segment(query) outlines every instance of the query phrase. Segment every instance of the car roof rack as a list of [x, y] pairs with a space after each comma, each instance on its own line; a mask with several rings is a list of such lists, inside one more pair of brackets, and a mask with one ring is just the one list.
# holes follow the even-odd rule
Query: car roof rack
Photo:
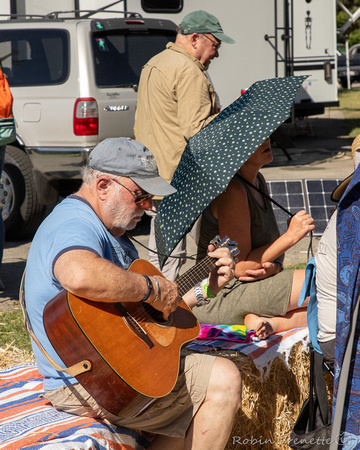
[[[101, 13], [122, 14], [126, 17], [143, 18], [139, 13], [126, 11], [119, 11], [115, 10], [107, 11], [108, 8], [124, 1], [125, 0], [118, 0], [114, 2], [97, 9], [82, 10], [60, 11], [56, 11], [49, 13], [45, 16], [45, 19], [59, 19], [59, 15], [72, 13], [76, 14], [74, 18], [88, 18], [96, 14]], [[80, 14], [85, 13], [82, 15]]]
[[44, 15], [36, 14], [7, 14], [1, 13], [0, 16], [0, 18], [5, 17], [8, 19], [6, 20], [19, 19], [44, 19], [45, 16]]
[[[66, 17], [66, 19], [84, 19], [89, 18], [94, 15], [100, 13], [122, 14], [126, 17], [137, 18], [142, 18], [141, 14], [136, 12], [124, 11], [117, 11], [113, 10], [109, 11], [95, 10], [71, 10], [67, 11], [54, 11], [43, 16], [44, 19], [52, 19], [57, 20], [65, 17], [59, 17], [62, 15], [70, 14], [74, 13], [76, 15], [73, 17]], [[87, 13], [81, 16], [80, 13]]]
[[[108, 8], [124, 1], [125, 0], [118, 0], [114, 2], [97, 9], [93, 9], [60, 11], [54, 11], [43, 15], [39, 14], [0, 14], [0, 18], [2, 17], [6, 17], [9, 19], [7, 20], [24, 19], [59, 20], [66, 18], [67, 19], [85, 19], [100, 13], [122, 14], [126, 18], [142, 19], [142, 15], [136, 12], [124, 11], [113, 10], [107, 11]], [[74, 16], [64, 17], [60, 17], [68, 14], [74, 14]]]

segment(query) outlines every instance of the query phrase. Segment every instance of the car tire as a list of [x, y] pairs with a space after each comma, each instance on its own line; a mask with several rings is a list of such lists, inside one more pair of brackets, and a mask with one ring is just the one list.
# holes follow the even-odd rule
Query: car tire
[[1, 178], [0, 195], [0, 201], [2, 205], [2, 214], [5, 226], [5, 240], [19, 240], [29, 238], [33, 236], [45, 215], [46, 206], [41, 204], [37, 200], [36, 190], [32, 174], [32, 166], [28, 157], [25, 152], [18, 148], [13, 146], [7, 146], [5, 155], [4, 166]]

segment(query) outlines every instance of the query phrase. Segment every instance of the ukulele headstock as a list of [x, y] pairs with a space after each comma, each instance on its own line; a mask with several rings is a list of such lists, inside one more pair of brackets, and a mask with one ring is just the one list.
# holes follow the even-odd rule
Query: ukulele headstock
[[235, 241], [229, 240], [231, 239], [227, 236], [221, 239], [219, 235], [218, 234], [215, 238], [210, 241], [211, 244], [215, 246], [215, 248], [222, 248], [224, 247], [229, 249], [230, 253], [233, 258], [240, 253], [240, 252], [237, 247], [237, 242]]

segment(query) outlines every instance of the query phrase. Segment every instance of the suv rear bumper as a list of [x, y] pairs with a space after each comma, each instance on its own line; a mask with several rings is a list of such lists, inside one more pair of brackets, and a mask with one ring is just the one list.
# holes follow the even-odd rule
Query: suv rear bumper
[[80, 174], [82, 166], [87, 164], [89, 155], [92, 148], [38, 148], [26, 147], [26, 151], [29, 156], [34, 169], [34, 170], [42, 173], [43, 177], [49, 181], [66, 179], [67, 178], [81, 178]]
[[70, 186], [76, 182], [79, 183], [81, 179], [81, 168], [87, 164], [91, 148], [36, 148], [26, 147], [26, 151], [31, 161], [33, 168], [33, 177], [38, 200], [40, 204], [47, 205], [52, 204], [57, 202], [61, 191], [60, 185], [65, 183]]

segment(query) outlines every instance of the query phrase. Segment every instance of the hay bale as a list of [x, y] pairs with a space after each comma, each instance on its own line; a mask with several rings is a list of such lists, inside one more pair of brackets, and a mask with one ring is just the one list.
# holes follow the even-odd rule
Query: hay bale
[[287, 443], [294, 423], [300, 411], [302, 403], [308, 394], [309, 384], [309, 353], [303, 349], [303, 343], [299, 342], [291, 349], [288, 367], [282, 358], [275, 358], [262, 378], [256, 375], [257, 370], [251, 360], [244, 364], [244, 359], [250, 359], [245, 356], [233, 359], [239, 369], [244, 383], [242, 408], [236, 416], [231, 436], [226, 449], [233, 449], [242, 442], [242, 448], [283, 449], [288, 449]]
[[[288, 442], [291, 432], [304, 400], [308, 397], [309, 389], [310, 356], [308, 349], [304, 347], [303, 342], [299, 342], [291, 349], [287, 367], [285, 360], [279, 357], [273, 360], [267, 371], [262, 377], [255, 365], [247, 356], [239, 354], [235, 355], [222, 354], [221, 356], [229, 357], [239, 369], [243, 382], [243, 391], [242, 406], [236, 415], [231, 435], [225, 450], [230, 450], [239, 448], [252, 450], [259, 448], [266, 450], [288, 450]], [[332, 377], [325, 374], [328, 390], [328, 396], [331, 406], [332, 392]]]
[[[285, 450], [289, 448], [287, 444], [291, 432], [304, 400], [307, 398], [309, 390], [309, 373], [310, 361], [308, 349], [304, 347], [303, 342], [299, 342], [291, 348], [288, 366], [280, 356], [273, 360], [267, 371], [261, 374], [249, 357], [238, 352], [230, 351], [216, 351], [207, 353], [216, 356], [221, 356], [231, 359], [237, 366], [241, 374], [243, 382], [243, 391], [242, 406], [235, 418], [231, 435], [225, 450], [230, 450], [239, 448], [252, 450], [259, 448], [266, 450]], [[0, 348], [0, 370], [17, 365], [36, 361], [32, 352], [19, 349], [10, 344], [5, 348]], [[333, 380], [329, 373], [325, 373], [325, 379], [327, 384], [330, 409], [332, 404], [332, 384]]]
[[308, 395], [309, 385], [309, 353], [301, 341], [291, 348], [288, 364], [280, 357], [274, 359], [265, 372], [261, 374], [251, 359], [245, 355], [235, 352], [218, 351], [209, 353], [231, 359], [237, 366], [241, 374], [243, 382], [243, 391], [242, 406], [236, 415], [233, 427], [226, 450], [231, 450], [236, 448], [249, 449], [260, 448], [266, 450], [284, 450], [289, 448], [287, 444], [292, 428], [299, 413], [303, 402]]
[[33, 353], [26, 350], [17, 348], [11, 343], [4, 348], [0, 348], [0, 371], [5, 369], [16, 365], [29, 363], [31, 362], [35, 362], [35, 359]]

